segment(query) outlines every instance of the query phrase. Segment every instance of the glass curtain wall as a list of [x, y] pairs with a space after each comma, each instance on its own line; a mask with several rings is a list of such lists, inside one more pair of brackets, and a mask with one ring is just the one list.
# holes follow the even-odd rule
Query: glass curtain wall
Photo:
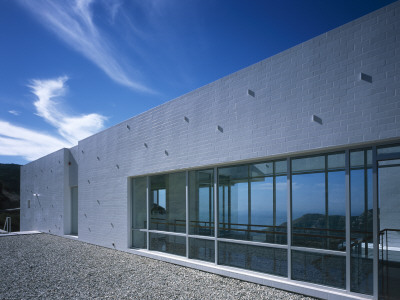
[[[373, 295], [374, 282], [373, 269], [374, 263], [373, 222], [373, 170], [372, 149], [367, 148], [305, 157], [296, 157], [280, 160], [245, 164], [142, 177], [132, 179], [132, 246], [174, 254], [197, 260], [287, 277], [291, 279], [330, 286], [353, 292]], [[288, 220], [287, 206], [291, 209], [291, 219]], [[288, 228], [292, 230], [288, 247]], [[286, 173], [288, 164], [292, 173]], [[287, 265], [290, 254], [291, 265]], [[350, 214], [346, 216], [346, 207]]]

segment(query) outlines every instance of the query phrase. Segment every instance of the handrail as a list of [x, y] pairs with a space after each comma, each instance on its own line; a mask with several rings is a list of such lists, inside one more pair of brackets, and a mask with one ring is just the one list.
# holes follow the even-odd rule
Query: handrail
[[5, 223], [3, 229], [3, 231], [6, 231], [7, 233], [11, 233], [11, 217], [6, 217]]

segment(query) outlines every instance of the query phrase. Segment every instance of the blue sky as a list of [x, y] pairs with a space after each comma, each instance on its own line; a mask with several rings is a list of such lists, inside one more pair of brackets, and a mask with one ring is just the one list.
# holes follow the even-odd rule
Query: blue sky
[[76, 145], [79, 140], [247, 66], [257, 62], [393, 2], [389, 0], [286, 0], [275, 1], [201, 0], [136, 0], [58, 1], [2, 0], [0, 7], [0, 163], [16, 163], [23, 164], [59, 149]]

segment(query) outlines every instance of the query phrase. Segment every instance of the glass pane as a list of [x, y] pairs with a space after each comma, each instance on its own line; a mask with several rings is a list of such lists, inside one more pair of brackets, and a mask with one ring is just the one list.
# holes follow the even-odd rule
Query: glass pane
[[383, 154], [400, 154], [400, 145], [389, 145], [391, 146], [380, 147], [377, 149], [377, 153], [378, 155]]
[[219, 168], [218, 170], [219, 182], [225, 182], [225, 181], [229, 182], [235, 179], [239, 179], [240, 180], [244, 178], [248, 178], [248, 165], [239, 165], [241, 166], [236, 166], [223, 168]]
[[132, 228], [139, 229], [146, 229], [147, 227], [146, 221], [147, 221], [146, 197], [147, 177], [136, 178], [132, 179]]
[[335, 287], [345, 289], [345, 278], [346, 260], [344, 256], [339, 256], [316, 253], [311, 253], [293, 250], [292, 251], [292, 279], [298, 280]]
[[189, 234], [213, 236], [214, 234], [214, 187], [213, 189], [214, 181], [214, 172], [211, 168], [210, 170], [190, 171], [189, 176]]
[[274, 242], [274, 225], [273, 202], [273, 177], [262, 177], [264, 178], [252, 179], [251, 184], [251, 218], [250, 239], [255, 241], [268, 242]]
[[[307, 166], [314, 166], [321, 164], [326, 157], [332, 169], [321, 172], [318, 170], [312, 173], [294, 174], [292, 177], [292, 237], [293, 245], [306, 247], [345, 251], [345, 205], [346, 201], [345, 192], [345, 172], [340, 170], [343, 166], [344, 153], [307, 158]], [[316, 162], [311, 161], [315, 158]]]
[[250, 173], [252, 177], [261, 177], [271, 175], [273, 175], [273, 162], [265, 162], [267, 163], [262, 163], [254, 164], [250, 165]]
[[[254, 177], [248, 178], [246, 174], [247, 166], [243, 165], [238, 167], [223, 168], [223, 176], [219, 178], [219, 237], [225, 238], [257, 241], [262, 242], [287, 244], [286, 232], [287, 190], [286, 176], [276, 176], [274, 172], [277, 162], [268, 162], [249, 165], [251, 173]], [[285, 168], [281, 167], [281, 171], [286, 171], [286, 161], [281, 161], [277, 163], [284, 163]], [[240, 174], [234, 174], [235, 170]], [[270, 176], [263, 176], [266, 174]]]
[[311, 174], [292, 175], [292, 244], [295, 246], [300, 246], [316, 248], [326, 248], [326, 229], [325, 200], [325, 173], [309, 173]]
[[328, 237], [327, 241], [328, 243], [327, 248], [332, 250], [336, 250], [345, 251], [346, 247], [346, 240], [345, 231], [346, 223], [345, 219], [346, 213], [346, 198], [345, 175], [345, 171], [336, 171], [334, 172], [328, 172], [328, 205], [329, 221], [327, 231]]
[[184, 172], [152, 176], [150, 178], [150, 188], [151, 190], [149, 202], [150, 206], [150, 229], [155, 230], [178, 232], [186, 232], [186, 176], [185, 172]]
[[284, 161], [276, 161], [275, 164], [275, 175], [286, 175], [287, 171], [287, 160], [282, 160]]
[[220, 242], [218, 243], [218, 264], [225, 265], [265, 273], [282, 276], [287, 276], [287, 249], [281, 249], [248, 245]]
[[227, 193], [223, 193], [224, 198], [220, 199], [220, 209], [219, 236], [225, 238], [246, 239], [248, 236], [250, 228], [249, 221], [248, 192], [248, 182], [247, 179], [243, 182], [232, 181], [226, 186], [224, 185], [220, 185], [220, 189], [224, 189], [227, 187]]
[[206, 261], [211, 262], [215, 262], [215, 242], [211, 240], [207, 240], [191, 238], [189, 240], [189, 258], [197, 259]]
[[[366, 164], [365, 155], [369, 155], [363, 151], [357, 151], [350, 154], [350, 164], [352, 168], [350, 171], [350, 178], [351, 184], [350, 188], [351, 204], [351, 222], [350, 226], [351, 234], [351, 291], [367, 294], [373, 294], [373, 223], [372, 193], [372, 170], [368, 166], [368, 159]], [[353, 158], [356, 162], [352, 161]]]
[[364, 151], [362, 150], [360, 151], [352, 151], [350, 154], [350, 167], [353, 168], [359, 168], [359, 167], [363, 168], [364, 166]]
[[275, 192], [276, 198], [276, 218], [275, 225], [276, 223], [275, 229], [276, 233], [275, 234], [275, 243], [283, 244], [287, 244], [287, 175], [283, 176], [278, 176], [275, 178], [276, 182], [275, 186], [276, 194]]
[[147, 247], [147, 233], [139, 230], [133, 230], [132, 233], [132, 244], [133, 248], [137, 248], [146, 249]]
[[343, 153], [335, 153], [337, 154], [332, 154], [328, 155], [328, 168], [329, 170], [338, 169], [344, 169], [345, 167], [345, 154]]
[[400, 165], [400, 159], [393, 159], [395, 160], [391, 160], [379, 161], [378, 164], [379, 167], [386, 166]]
[[292, 160], [292, 171], [293, 173], [304, 172], [311, 172], [324, 171], [325, 169], [325, 156], [316, 156], [314, 157], [310, 157], [295, 159]]
[[391, 160], [385, 162], [384, 166], [378, 168], [379, 214], [379, 223], [380, 233], [379, 244], [380, 242], [379, 261], [380, 279], [379, 294], [382, 295], [382, 299], [395, 299], [399, 298], [400, 292], [399, 278], [400, 270], [400, 186], [400, 168], [399, 161]]
[[164, 234], [150, 233], [150, 250], [153, 250], [168, 253], [182, 256], [186, 256], [186, 238], [181, 236], [169, 235]]

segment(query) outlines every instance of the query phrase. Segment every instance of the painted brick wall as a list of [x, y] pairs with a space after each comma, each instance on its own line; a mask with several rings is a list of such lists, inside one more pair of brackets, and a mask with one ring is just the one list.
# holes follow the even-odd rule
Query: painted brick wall
[[[139, 175], [283, 155], [371, 142], [388, 139], [399, 140], [400, 133], [400, 1], [251, 66], [207, 85], [81, 141], [70, 151], [79, 166], [78, 174], [79, 192], [79, 239], [104, 246], [124, 249], [129, 245], [128, 234], [128, 177]], [[23, 168], [37, 172], [38, 162], [50, 159], [46, 157]], [[370, 76], [371, 80], [360, 80], [360, 73]], [[24, 228], [28, 228], [30, 217], [26, 216]], [[312, 115], [318, 116], [318, 122], [311, 122]], [[254, 96], [248, 95], [248, 89], [254, 92]], [[41, 187], [41, 181], [32, 185]], [[24, 176], [23, 181], [31, 177]]]

